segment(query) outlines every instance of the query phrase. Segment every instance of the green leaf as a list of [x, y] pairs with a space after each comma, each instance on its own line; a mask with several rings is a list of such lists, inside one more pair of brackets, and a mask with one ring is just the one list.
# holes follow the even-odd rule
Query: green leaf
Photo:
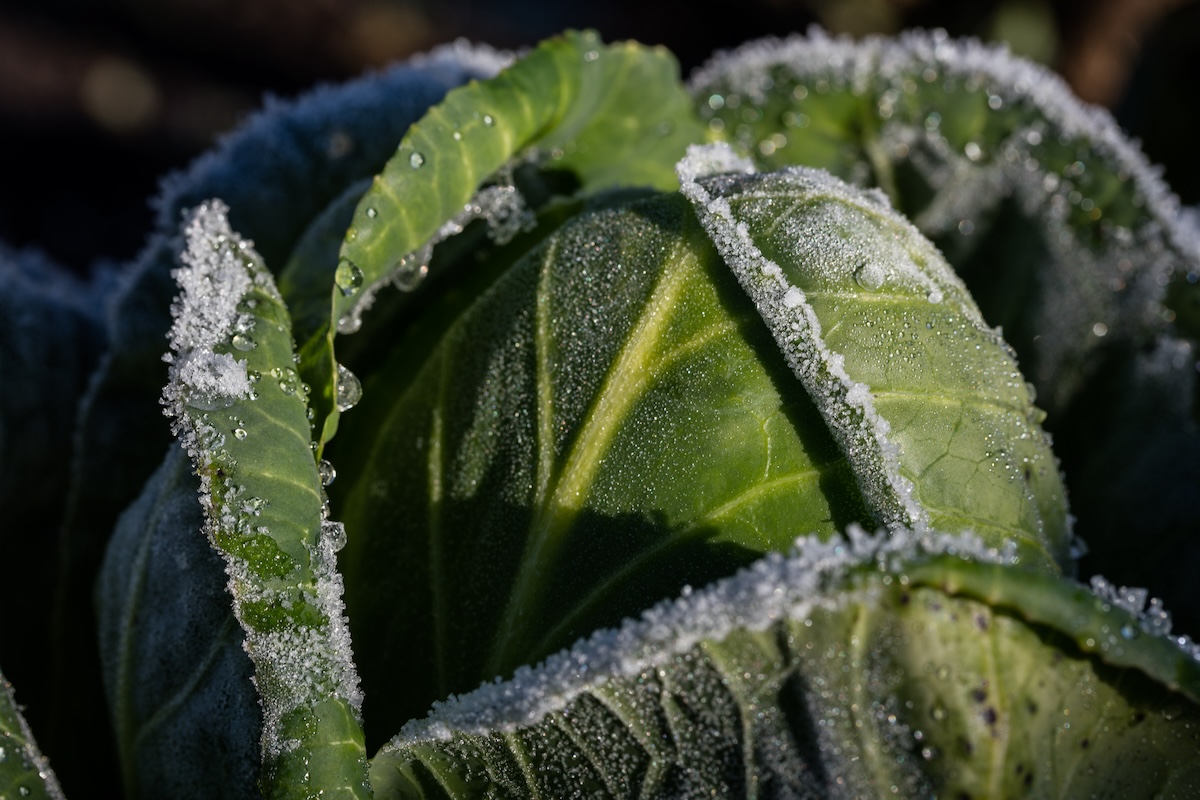
[[1106, 112], [1082, 104], [1057, 77], [1039, 66], [970, 40], [949, 40], [944, 33], [910, 32], [896, 39], [834, 40], [820, 34], [755, 42], [714, 60], [694, 75], [690, 85], [698, 107], [716, 133], [741, 146], [766, 170], [796, 163], [825, 168], [848, 180], [884, 188], [898, 209], [938, 243], [970, 287], [987, 320], [1003, 327], [1052, 416], [1064, 410], [1116, 341], [1140, 343], [1162, 331], [1166, 318], [1163, 287], [1200, 267], [1200, 238], [1181, 218], [1178, 203], [1145, 158]]
[[[454, 90], [407, 133], [390, 161], [360, 201], [344, 238], [332, 292], [332, 316], [327, 325], [313, 332], [301, 331], [304, 374], [314, 388], [313, 400], [323, 445], [336, 431], [339, 407], [332, 344], [335, 332], [356, 330], [362, 313], [386, 282], [412, 288], [428, 270], [428, 248], [477, 216], [512, 230], [520, 225], [525, 202], [497, 172], [531, 160], [550, 172], [568, 174], [579, 192], [589, 193], [621, 186], [674, 187], [672, 164], [702, 132], [679, 81], [677, 64], [665, 50], [628, 43], [604, 46], [593, 32], [570, 32], [545, 42], [496, 78]], [[328, 272], [329, 267], [306, 259], [293, 268]], [[487, 181], [500, 182], [478, 194]], [[307, 281], [288, 275], [287, 284]]]
[[27, 798], [31, 800], [61, 800], [64, 796], [56, 778], [47, 760], [41, 753], [15, 699], [13, 687], [0, 672], [0, 797]]
[[[788, 277], [836, 283], [837, 319], [825, 318], [826, 331], [847, 330], [846, 338], [825, 337], [856, 377], [855, 402], [879, 404], [880, 414], [870, 432], [877, 452], [864, 461], [844, 437], [843, 411], [829, 409], [829, 386], [797, 381], [753, 297], [748, 297], [716, 249], [683, 197], [662, 195], [583, 214], [562, 226], [489, 285], [430, 306], [368, 380], [362, 400], [328, 454], [341, 473], [331, 489], [335, 509], [353, 534], [341, 560], [367, 697], [368, 739], [377, 742], [436, 700], [546, 656], [592, 630], [614, 624], [688, 585], [705, 585], [769, 551], [787, 549], [797, 530], [830, 535], [851, 522], [916, 524], [881, 509], [875, 498], [909, 484], [904, 502], [921, 521], [956, 529], [977, 528], [997, 545], [1011, 537], [1029, 566], [1052, 570], [1065, 553], [1065, 512], [1058, 476], [1009, 353], [982, 323], [961, 286], [925, 240], [876, 200], [824, 182], [813, 186], [786, 175], [728, 187], [739, 214], [769, 247], [794, 251]], [[876, 257], [870, 265], [895, 284], [861, 290], [844, 270], [848, 252]], [[787, 237], [800, 228], [810, 243], [846, 237], [842, 250], [813, 251]]]
[[270, 797], [304, 797], [311, 793], [349, 797], [369, 797], [358, 708], [362, 701], [342, 609], [335, 554], [346, 538], [341, 525], [326, 518], [321, 480], [312, 450], [304, 387], [296, 375], [288, 314], [269, 274], [255, 250], [230, 229], [223, 206], [215, 201], [197, 208], [186, 228], [187, 247], [175, 276], [184, 291], [173, 309], [171, 379], [162, 396], [200, 478], [200, 496], [208, 538], [225, 560], [235, 615], [245, 631], [245, 647], [255, 665], [255, 682], [263, 703], [263, 793]]
[[[1200, 670], [1193, 651], [1182, 649], [1153, 629], [1153, 622], [1063, 578], [1025, 571], [971, 537], [864, 535], [852, 529], [849, 541], [803, 539], [792, 557], [768, 556], [740, 575], [656, 608], [618, 630], [604, 631], [510, 680], [439, 704], [427, 719], [411, 723], [371, 761], [372, 781], [380, 798], [729, 796], [848, 797], [934, 796], [1189, 797], [1200, 787], [1198, 739]], [[1168, 673], [1182, 694], [1159, 682]]]
[[1036, 424], [1041, 420], [1008, 346], [983, 320], [968, 293], [939, 252], [877, 193], [861, 193], [818, 170], [796, 168], [764, 176], [728, 175], [702, 179], [706, 170], [725, 171], [738, 163], [725, 146], [694, 150], [679, 167], [684, 191], [716, 247], [758, 309], [792, 369], [819, 410], [855, 472], [861, 492], [877, 523], [889, 526], [977, 531], [992, 546], [1013, 542], [1033, 567], [1053, 569], [1067, 563], [1069, 535], [1062, 484], [1048, 443]]

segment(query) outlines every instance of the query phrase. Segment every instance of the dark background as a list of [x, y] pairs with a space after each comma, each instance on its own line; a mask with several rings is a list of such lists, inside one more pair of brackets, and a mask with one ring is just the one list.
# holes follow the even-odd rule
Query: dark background
[[943, 27], [953, 35], [999, 41], [1060, 71], [1083, 99], [1112, 108], [1122, 126], [1141, 141], [1151, 160], [1164, 165], [1166, 179], [1186, 203], [1200, 203], [1200, 138], [1191, 130], [1200, 66], [1200, 2], [1177, 0], [737, 0], [721, 15], [701, 16], [695, 0], [569, 3], [565, 0], [93, 0], [0, 0], [0, 240], [17, 247], [38, 246], [60, 263], [81, 272], [100, 257], [124, 262], [137, 254], [151, 222], [149, 204], [162, 175], [181, 168], [260, 105], [266, 93], [288, 98], [319, 82], [338, 81], [461, 36], [503, 48], [521, 48], [568, 27], [595, 27], [607, 41], [628, 38], [665, 45], [677, 55], [685, 75], [716, 50], [766, 35], [782, 35], [818, 24], [837, 34], [891, 33], [907, 27]]

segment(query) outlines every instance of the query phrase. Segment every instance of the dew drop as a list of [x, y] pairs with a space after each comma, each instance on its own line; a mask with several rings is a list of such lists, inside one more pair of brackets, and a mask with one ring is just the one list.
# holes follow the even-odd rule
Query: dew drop
[[422, 153], [414, 151], [409, 158], [410, 167], [414, 169], [419, 169], [425, 164], [425, 157]]
[[336, 477], [336, 469], [328, 460], [322, 459], [317, 462], [318, 475], [322, 486], [326, 487], [332, 484]]
[[494, 126], [495, 120], [493, 116], [489, 114], [483, 114], [482, 121], [485, 126], [490, 127]]
[[461, 132], [456, 130], [452, 134], [453, 139], [456, 141], [462, 141], [463, 137]]
[[18, 794], [22, 797], [28, 797], [32, 794], [32, 790], [28, 786], [22, 785], [18, 787]]
[[883, 267], [871, 263], [861, 265], [854, 273], [854, 277], [857, 283], [867, 290], [874, 291], [882, 287], [885, 279], [885, 273]]
[[1092, 333], [1098, 337], [1102, 337], [1106, 335], [1108, 331], [1108, 326], [1102, 322], [1097, 322], [1092, 327]]
[[298, 387], [297, 375], [294, 369], [287, 368], [273, 370], [273, 374], [278, 378], [278, 385], [281, 391], [287, 395], [291, 395], [295, 393]]
[[337, 368], [336, 395], [336, 403], [339, 411], [346, 411], [352, 408], [360, 401], [362, 394], [361, 384], [357, 378], [350, 370], [339, 364]]
[[352, 296], [361, 288], [363, 281], [363, 274], [360, 268], [349, 259], [341, 258], [338, 263], [335, 273], [335, 283], [344, 296]]
[[376, 218], [378, 214], [377, 210], [373, 207], [366, 208], [364, 213], [368, 218], [372, 219]]
[[254, 349], [256, 344], [252, 338], [246, 334], [242, 333], [236, 333], [231, 339], [231, 343], [234, 348], [240, 351], [245, 352]]
[[238, 427], [233, 430], [233, 434], [237, 440], [245, 440], [247, 437], [247, 432], [244, 428]]
[[597, 50], [590, 50], [585, 52], [583, 56], [584, 60], [588, 62], [593, 62], [599, 59], [600, 55]]
[[1127, 640], [1132, 640], [1138, 636], [1138, 630], [1131, 625], [1126, 624], [1120, 629], [1120, 633], [1123, 638]]
[[927, 295], [928, 302], [935, 304], [940, 304], [944, 298], [943, 292], [937, 289], [932, 289]]

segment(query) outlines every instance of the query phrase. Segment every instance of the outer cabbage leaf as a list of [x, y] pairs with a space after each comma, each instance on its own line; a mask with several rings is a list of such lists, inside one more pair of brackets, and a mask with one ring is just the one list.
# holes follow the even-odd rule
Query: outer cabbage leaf
[[252, 679], [254, 667], [242, 647], [244, 637], [230, 606], [222, 561], [203, 534], [204, 515], [197, 498], [199, 485], [184, 451], [174, 446], [141, 495], [121, 516], [107, 551], [97, 587], [100, 645], [106, 693], [115, 730], [126, 797], [258, 798], [259, 746], [262, 717]]
[[[1052, 571], [1065, 555], [1065, 508], [1058, 476], [1011, 357], [935, 250], [883, 203], [830, 178], [788, 173], [706, 186], [727, 195], [736, 217], [809, 293], [822, 321], [805, 334], [841, 372], [798, 381], [759, 298], [738, 286], [720, 226], [700, 225], [687, 200], [665, 194], [578, 216], [553, 233], [492, 283], [432, 306], [366, 381], [364, 396], [329, 452], [341, 475], [331, 490], [333, 507], [351, 534], [341, 561], [364, 686], [369, 740], [379, 740], [435, 700], [545, 656], [599, 627], [614, 624], [688, 584], [703, 585], [770, 551], [787, 549], [795, 529], [831, 535], [849, 523], [977, 527], [996, 545], [1011, 538], [1028, 567]], [[873, 292], [858, 288], [854, 274], [864, 256], [881, 277]], [[845, 429], [859, 424], [870, 405], [864, 454]], [[902, 346], [913, 367], [892, 356]]]
[[69, 458], [78, 404], [105, 345], [102, 311], [116, 281], [112, 270], [100, 266], [88, 282], [68, 274], [36, 251], [12, 251], [0, 242], [0, 515], [0, 550], [9, 582], [20, 574], [20, 613], [11, 614], [0, 627], [0, 665], [21, 688], [23, 700], [31, 707], [31, 722], [42, 734], [43, 744], [52, 744], [50, 723], [57, 698], [44, 658], [54, 650], [54, 610], [60, 546], [57, 523], [69, 482]]
[[372, 760], [371, 779], [380, 798], [557, 797], [1010, 797], [1187, 798], [1200, 789], [1199, 664], [1190, 641], [1184, 649], [1165, 637], [1155, 618], [1118, 606], [1116, 593], [1094, 594], [1070, 580], [1019, 569], [972, 537], [866, 535], [851, 529], [849, 541], [801, 539], [791, 557], [770, 556], [743, 573], [655, 608], [637, 622], [600, 633], [505, 682], [438, 704], [428, 718], [409, 725]]

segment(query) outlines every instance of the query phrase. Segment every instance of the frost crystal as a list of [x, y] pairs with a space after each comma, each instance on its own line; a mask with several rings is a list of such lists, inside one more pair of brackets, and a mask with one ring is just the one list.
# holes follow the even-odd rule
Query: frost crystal
[[[182, 266], [171, 272], [182, 292], [170, 309], [175, 320], [169, 335], [170, 352], [163, 358], [170, 363], [169, 382], [163, 393], [165, 413], [176, 418], [176, 434], [182, 433], [179, 423], [187, 406], [208, 410], [227, 407], [238, 399], [249, 396], [251, 389], [244, 359], [238, 362], [232, 354], [214, 352], [219, 345], [227, 345], [234, 331], [251, 331], [255, 322], [251, 314], [238, 310], [242, 298], [254, 283], [246, 264], [252, 257], [252, 245], [234, 234], [229, 225], [224, 204], [214, 200], [195, 208], [185, 227], [186, 246], [180, 256]], [[191, 452], [197, 442], [185, 435], [184, 444]]]

